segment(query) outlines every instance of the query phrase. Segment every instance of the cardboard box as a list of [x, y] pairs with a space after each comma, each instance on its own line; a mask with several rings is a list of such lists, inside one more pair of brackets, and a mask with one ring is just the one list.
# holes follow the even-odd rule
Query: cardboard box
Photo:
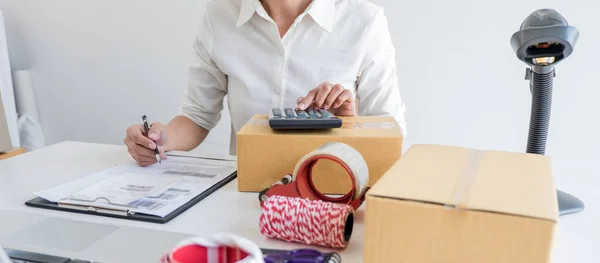
[[[403, 137], [401, 130], [393, 117], [370, 117], [364, 116], [343, 118], [343, 126], [339, 129], [303, 131], [276, 131], [271, 129], [266, 115], [254, 115], [240, 130], [237, 134], [238, 191], [258, 192], [270, 186], [287, 174], [291, 174], [299, 160], [304, 156], [326, 142], [341, 142], [351, 146], [361, 153], [368, 166], [369, 172], [369, 186], [378, 180], [393, 163], [401, 157]], [[351, 188], [351, 182], [345, 170], [340, 166], [332, 161], [320, 160], [313, 169], [313, 180], [317, 188], [322, 192], [330, 194], [346, 194]]]
[[546, 156], [495, 151], [478, 151], [459, 147], [432, 145], [414, 145], [385, 174], [370, 190], [366, 199], [364, 262], [395, 262], [492, 263], [527, 263], [550, 262], [551, 250], [558, 209], [550, 158]]

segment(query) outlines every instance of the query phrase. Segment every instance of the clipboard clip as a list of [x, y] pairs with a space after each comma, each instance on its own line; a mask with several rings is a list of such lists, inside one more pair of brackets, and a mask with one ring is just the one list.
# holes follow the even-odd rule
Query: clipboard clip
[[[89, 200], [74, 198], [64, 198], [58, 201], [57, 205], [64, 208], [80, 210], [81, 211], [85, 211], [104, 214], [113, 214], [117, 215], [128, 216], [135, 213], [130, 210], [136, 207], [126, 205], [118, 204], [111, 202], [108, 198], [102, 197], [98, 197], [93, 200]], [[106, 204], [98, 203], [98, 201], [102, 200], [106, 202]]]

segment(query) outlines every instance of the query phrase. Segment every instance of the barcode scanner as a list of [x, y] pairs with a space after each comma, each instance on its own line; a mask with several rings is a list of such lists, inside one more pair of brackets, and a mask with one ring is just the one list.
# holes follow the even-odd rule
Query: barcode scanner
[[[518, 58], [529, 66], [526, 70], [526, 80], [530, 80], [530, 90], [532, 97], [529, 131], [527, 146], [527, 153], [538, 154], [545, 154], [546, 145], [551, 111], [553, 80], [555, 76], [555, 65], [562, 61], [571, 55], [579, 36], [579, 31], [574, 27], [569, 25], [564, 17], [553, 9], [540, 9], [530, 14], [523, 22], [519, 30], [511, 37], [511, 45]], [[584, 203], [570, 194], [557, 190], [559, 211], [561, 215], [578, 212], [584, 209]]]

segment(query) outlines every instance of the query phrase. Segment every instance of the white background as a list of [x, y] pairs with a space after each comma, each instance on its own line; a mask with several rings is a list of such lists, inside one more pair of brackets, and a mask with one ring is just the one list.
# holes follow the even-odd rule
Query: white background
[[[600, 19], [598, 1], [590, 0], [567, 1], [547, 0], [465, 1], [373, 0], [385, 8], [396, 49], [401, 92], [407, 105], [408, 134], [404, 149], [415, 143], [441, 143], [488, 149], [524, 151], [528, 129], [530, 98], [528, 82], [524, 80], [525, 64], [517, 59], [509, 43], [511, 35], [518, 29], [523, 19], [536, 9], [550, 7], [558, 10], [582, 33], [572, 56], [558, 65], [556, 77], [552, 119], [547, 153], [553, 156], [559, 182], [567, 176], [600, 176], [587, 173], [600, 159], [600, 146], [598, 142], [600, 85], [597, 81], [600, 76]], [[176, 113], [187, 82], [187, 66], [190, 60], [192, 40], [207, 1], [123, 0], [0, 0], [0, 7], [5, 13], [12, 70], [32, 69], [40, 116], [47, 143], [71, 140], [121, 144], [126, 126], [141, 122], [140, 115], [145, 112], [151, 120], [167, 122]], [[226, 111], [221, 122], [207, 140], [214, 143], [228, 144], [230, 127]], [[569, 185], [565, 180], [563, 185], [568, 191]]]

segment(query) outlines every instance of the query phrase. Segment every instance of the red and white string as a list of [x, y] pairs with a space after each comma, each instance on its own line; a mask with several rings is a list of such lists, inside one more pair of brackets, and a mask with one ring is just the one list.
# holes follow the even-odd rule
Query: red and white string
[[346, 247], [348, 241], [345, 237], [345, 229], [348, 218], [355, 210], [350, 206], [345, 204], [339, 204], [318, 200], [312, 201], [307, 199], [278, 196], [270, 196], [263, 204], [262, 211], [259, 224], [261, 233], [267, 237], [302, 243], [338, 248]]

